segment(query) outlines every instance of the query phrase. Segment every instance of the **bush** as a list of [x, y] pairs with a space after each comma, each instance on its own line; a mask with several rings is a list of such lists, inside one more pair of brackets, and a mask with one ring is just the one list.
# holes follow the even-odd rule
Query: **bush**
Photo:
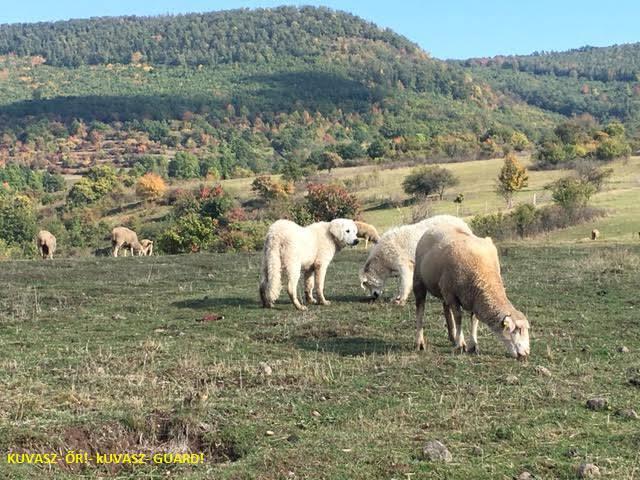
[[258, 251], [263, 248], [265, 239], [269, 224], [264, 222], [248, 221], [239, 221], [230, 223], [227, 227], [219, 232], [218, 249], [222, 251], [241, 251], [245, 252], [254, 251]]
[[215, 237], [215, 223], [210, 219], [202, 217], [195, 213], [190, 213], [179, 218], [173, 226], [163, 232], [158, 241], [159, 248], [164, 252], [169, 254], [190, 253], [201, 251], [206, 249], [213, 244]]
[[305, 199], [306, 208], [312, 218], [316, 221], [330, 221], [337, 218], [355, 218], [360, 211], [360, 205], [355, 195], [349, 194], [346, 189], [337, 185], [323, 184], [308, 184], [307, 189], [308, 193]]
[[589, 221], [604, 214], [602, 210], [589, 207], [580, 207], [572, 210], [568, 210], [556, 205], [547, 206], [537, 209], [531, 204], [521, 204], [514, 211], [506, 215], [501, 213], [475, 216], [469, 223], [475, 235], [482, 237], [488, 236], [495, 239], [507, 239], [522, 238], [548, 232]]
[[617, 138], [610, 138], [602, 141], [596, 149], [595, 154], [596, 158], [607, 161], [622, 157], [627, 157], [631, 152], [631, 148], [624, 140]]
[[230, 210], [233, 205], [233, 200], [226, 193], [220, 185], [217, 185], [213, 187], [208, 187], [204, 186], [200, 188], [199, 194], [200, 206], [200, 215], [214, 219], [218, 219], [224, 216], [226, 212]]
[[146, 173], [137, 180], [136, 185], [136, 194], [146, 200], [156, 200], [160, 198], [165, 194], [167, 187], [165, 182], [161, 176], [155, 173]]
[[284, 182], [284, 183], [273, 180], [270, 176], [262, 175], [255, 178], [251, 186], [252, 191], [256, 193], [262, 200], [267, 201], [286, 198], [295, 191], [292, 183], [288, 182]]
[[590, 183], [574, 177], [564, 177], [546, 186], [545, 188], [551, 190], [553, 202], [565, 209], [569, 210], [586, 206], [590, 199], [597, 189]]
[[23, 195], [17, 195], [0, 199], [0, 239], [10, 246], [24, 246], [28, 243], [32, 243], [36, 233], [36, 217], [34, 205], [30, 199]]
[[402, 184], [406, 194], [418, 197], [425, 196], [437, 193], [441, 200], [445, 189], [459, 184], [459, 179], [448, 169], [438, 166], [423, 166], [415, 169], [405, 178]]
[[45, 172], [42, 179], [43, 188], [45, 192], [51, 193], [60, 191], [64, 190], [65, 186], [65, 181], [63, 176], [59, 174], [52, 174], [48, 172]]

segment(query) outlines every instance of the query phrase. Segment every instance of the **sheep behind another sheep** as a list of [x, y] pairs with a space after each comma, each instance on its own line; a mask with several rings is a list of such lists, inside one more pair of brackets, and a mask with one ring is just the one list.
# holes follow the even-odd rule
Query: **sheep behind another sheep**
[[357, 237], [365, 239], [365, 249], [368, 249], [368, 245], [369, 241], [375, 244], [379, 241], [380, 237], [377, 231], [374, 226], [360, 221], [355, 221], [357, 228]]

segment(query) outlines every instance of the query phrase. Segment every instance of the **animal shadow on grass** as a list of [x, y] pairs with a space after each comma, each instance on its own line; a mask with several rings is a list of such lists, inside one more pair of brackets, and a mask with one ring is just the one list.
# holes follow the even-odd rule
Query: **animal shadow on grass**
[[247, 309], [256, 309], [261, 308], [257, 299], [246, 297], [222, 297], [214, 298], [206, 296], [202, 298], [183, 300], [172, 302], [172, 306], [179, 308], [185, 308], [199, 310], [205, 310], [223, 307], [241, 307]]
[[403, 347], [399, 344], [394, 342], [390, 342], [375, 338], [353, 337], [354, 336], [344, 337], [327, 336], [320, 338], [298, 337], [293, 341], [297, 347], [305, 350], [316, 351], [331, 352], [343, 356], [356, 356], [369, 355], [374, 353], [379, 354], [384, 354], [390, 351], [400, 351]]

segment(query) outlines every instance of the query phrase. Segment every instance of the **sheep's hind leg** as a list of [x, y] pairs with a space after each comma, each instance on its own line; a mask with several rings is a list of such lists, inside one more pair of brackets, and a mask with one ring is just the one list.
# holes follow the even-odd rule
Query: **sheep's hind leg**
[[479, 322], [477, 317], [472, 313], [471, 316], [471, 341], [467, 349], [467, 353], [471, 353], [480, 354], [479, 349], [477, 337], [477, 331]]
[[449, 341], [454, 345], [456, 345], [456, 327], [455, 323], [451, 309], [448, 304], [443, 302], [443, 310], [446, 322], [448, 334]]
[[426, 349], [426, 345], [424, 335], [423, 323], [427, 291], [422, 282], [414, 278], [413, 290], [416, 303], [416, 348], [418, 351]]
[[456, 336], [455, 351], [459, 353], [466, 351], [466, 345], [462, 328], [462, 314], [461, 307], [457, 304], [452, 306], [452, 311], [455, 321], [456, 332]]

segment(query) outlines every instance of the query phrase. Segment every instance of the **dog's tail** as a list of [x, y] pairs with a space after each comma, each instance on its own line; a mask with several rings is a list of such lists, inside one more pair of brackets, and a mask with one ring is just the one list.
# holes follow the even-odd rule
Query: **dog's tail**
[[264, 308], [271, 308], [280, 294], [281, 286], [281, 261], [280, 242], [268, 235], [264, 247], [260, 283], [260, 297]]

